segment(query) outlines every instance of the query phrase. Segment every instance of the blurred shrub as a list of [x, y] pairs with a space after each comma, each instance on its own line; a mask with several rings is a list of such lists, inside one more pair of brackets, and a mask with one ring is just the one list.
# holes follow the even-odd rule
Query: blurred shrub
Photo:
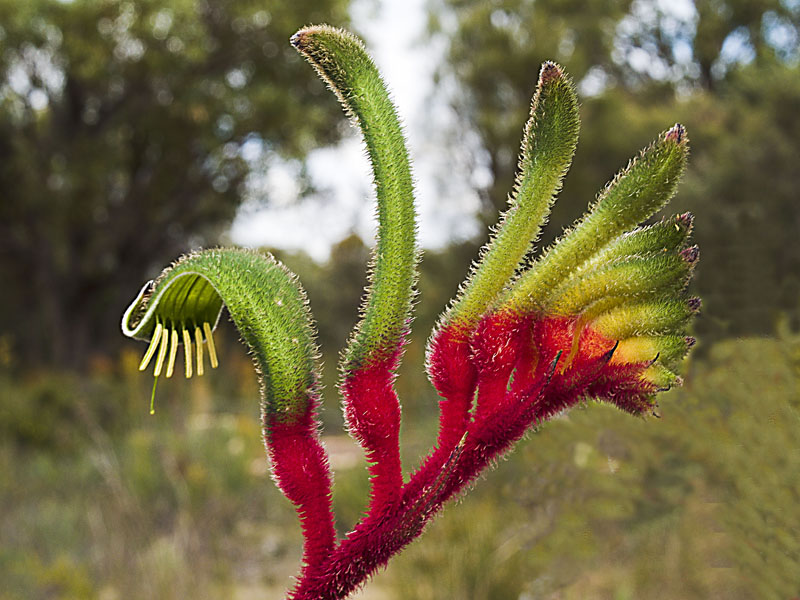
[[[549, 424], [526, 441], [460, 503], [452, 507], [369, 588], [374, 593], [415, 600], [594, 599], [707, 598], [711, 599], [792, 598], [800, 589], [800, 421], [800, 337], [784, 328], [776, 338], [744, 339], [715, 344], [690, 367], [685, 387], [668, 394], [661, 420], [638, 421], [605, 406], [591, 406]], [[300, 554], [300, 533], [292, 510], [269, 480], [252, 380], [238, 378], [250, 361], [229, 342], [220, 371], [192, 381], [177, 379], [161, 383], [156, 417], [147, 416], [148, 382], [142, 382], [131, 357], [82, 381], [65, 375], [43, 375], [22, 380], [0, 377], [0, 583], [0, 600], [194, 598], [277, 597], [288, 585]], [[343, 533], [362, 513], [367, 482], [361, 455], [339, 434], [327, 442], [336, 460], [335, 500]], [[403, 435], [406, 466], [411, 467], [432, 441], [435, 402], [421, 378], [408, 384]], [[334, 393], [329, 393], [327, 413], [336, 412]]]

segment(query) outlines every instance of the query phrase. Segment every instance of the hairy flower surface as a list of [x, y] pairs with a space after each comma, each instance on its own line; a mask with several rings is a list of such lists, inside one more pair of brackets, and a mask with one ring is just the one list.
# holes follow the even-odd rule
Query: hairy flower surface
[[263, 433], [275, 481], [299, 513], [304, 539], [303, 569], [288, 597], [294, 600], [334, 600], [346, 597], [422, 532], [429, 519], [532, 428], [583, 401], [602, 400], [635, 415], [655, 414], [658, 393], [682, 382], [676, 368], [695, 341], [686, 331], [701, 302], [685, 293], [700, 253], [689, 241], [693, 217], [686, 213], [641, 226], [673, 197], [688, 156], [688, 137], [680, 124], [666, 130], [612, 179], [578, 222], [533, 261], [528, 260], [571, 163], [580, 130], [575, 87], [559, 66], [549, 61], [542, 66], [523, 137], [517, 176], [505, 214], [428, 340], [427, 372], [440, 397], [439, 435], [433, 449], [404, 480], [399, 448], [400, 404], [394, 383], [410, 328], [418, 262], [413, 184], [403, 133], [383, 81], [358, 38], [327, 25], [301, 29], [290, 41], [338, 97], [347, 115], [362, 131], [373, 170], [378, 210], [378, 236], [361, 316], [340, 363], [342, 404], [348, 431], [366, 452], [371, 487], [367, 515], [342, 539], [336, 540], [331, 498], [332, 477], [326, 452], [319, 439], [319, 366], [310, 311], [297, 278], [271, 256], [237, 249], [208, 250], [183, 257], [144, 287], [123, 316], [123, 333], [149, 342], [139, 369], [154, 361], [154, 377], [171, 376], [182, 344], [186, 378], [204, 371], [204, 345], [212, 368], [218, 364], [212, 333], [225, 306], [254, 358], [261, 385]]

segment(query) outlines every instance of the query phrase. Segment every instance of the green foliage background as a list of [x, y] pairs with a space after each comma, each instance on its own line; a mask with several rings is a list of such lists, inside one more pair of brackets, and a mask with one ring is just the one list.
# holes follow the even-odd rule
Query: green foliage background
[[[256, 380], [249, 360], [226, 322], [220, 332], [221, 369], [188, 382], [178, 378], [160, 386], [155, 419], [146, 414], [151, 381], [136, 370], [143, 347], [123, 343], [116, 329], [128, 296], [159, 267], [196, 243], [213, 244], [235, 211], [248, 167], [233, 150], [256, 135], [278, 154], [295, 158], [338, 137], [342, 122], [334, 101], [285, 42], [291, 32], [309, 22], [347, 23], [347, 2], [116, 2], [2, 1], [0, 13], [0, 373], [0, 599], [279, 598], [298, 564], [301, 537], [290, 507], [271, 483], [259, 435]], [[583, 125], [578, 152], [543, 242], [580, 214], [598, 189], [633, 153], [676, 120], [687, 125], [693, 149], [687, 174], [670, 211], [693, 211], [702, 259], [693, 284], [705, 307], [696, 329], [700, 343], [685, 367], [685, 386], [662, 397], [662, 420], [637, 421], [606, 407], [587, 405], [533, 433], [361, 593], [362, 598], [464, 599], [791, 598], [800, 596], [800, 173], [800, 36], [800, 4], [789, 0], [695, 0], [695, 18], [685, 27], [651, 1], [437, 0], [429, 4], [431, 32], [450, 44], [437, 93], [450, 94], [462, 130], [476, 131], [493, 177], [482, 193], [488, 223], [505, 204], [538, 64], [555, 58], [580, 84], [589, 73], [605, 84], [580, 98]], [[354, 235], [340, 242], [324, 265], [303, 254], [278, 254], [304, 282], [318, 326], [325, 367], [324, 436], [336, 471], [335, 499], [341, 533], [360, 517], [367, 487], [361, 455], [342, 431], [333, 367], [357, 315], [369, 249]], [[436, 437], [436, 398], [422, 372], [425, 338], [484, 240], [477, 239], [424, 255], [414, 333], [398, 383], [404, 411], [403, 453], [410, 469]], [[75, 94], [31, 82], [49, 95], [47, 110], [37, 109], [9, 76], [22, 60], [37, 61], [31, 48], [56, 48]], [[147, 48], [137, 61], [117, 49], [119, 18]], [[196, 42], [175, 53], [156, 25], [163, 9], [173, 11], [172, 34]], [[231, 70], [251, 63], [248, 85], [236, 87]], [[626, 59], [646, 50], [649, 68], [636, 70]], [[743, 50], [733, 56], [722, 48], [734, 38]], [[235, 116], [232, 129], [216, 127], [223, 115]]]

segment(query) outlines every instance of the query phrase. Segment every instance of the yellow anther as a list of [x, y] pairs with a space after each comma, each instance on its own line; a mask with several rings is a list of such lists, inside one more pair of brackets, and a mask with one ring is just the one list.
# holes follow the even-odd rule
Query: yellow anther
[[178, 336], [177, 330], [173, 329], [171, 331], [171, 342], [169, 354], [169, 358], [167, 364], [166, 377], [168, 378], [172, 377], [174, 370], [174, 366], [176, 358], [179, 337]]
[[139, 370], [142, 371], [146, 369], [156, 350], [160, 339], [162, 327], [161, 323], [157, 323], [156, 327], [149, 346], [139, 366]]
[[204, 374], [203, 355], [203, 345], [202, 334], [200, 328], [196, 326], [195, 331], [195, 338], [197, 357], [197, 372], [198, 376], [202, 376]]
[[218, 361], [210, 324], [208, 322], [204, 322], [203, 327], [206, 338], [206, 341], [208, 345], [209, 357], [212, 368], [218, 368]]
[[159, 377], [161, 373], [164, 361], [166, 357], [167, 350], [169, 343], [169, 337], [167, 328], [162, 328], [161, 335], [161, 342], [155, 366], [154, 375], [155, 377]]
[[192, 365], [191, 358], [192, 360], [191, 350], [191, 337], [187, 329], [183, 328], [182, 333], [184, 347], [185, 369], [185, 375], [187, 379], [192, 377]]

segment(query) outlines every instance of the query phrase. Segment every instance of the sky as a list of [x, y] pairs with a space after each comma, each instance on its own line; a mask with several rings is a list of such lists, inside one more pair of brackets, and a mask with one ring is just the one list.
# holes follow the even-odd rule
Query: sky
[[[361, 33], [389, 88], [405, 127], [416, 185], [420, 245], [425, 248], [439, 248], [450, 242], [475, 236], [478, 232], [477, 214], [480, 202], [475, 189], [485, 184], [490, 176], [488, 169], [475, 167], [470, 152], [479, 152], [477, 141], [462, 135], [459, 144], [449, 148], [444, 144], [455, 124], [455, 115], [445, 99], [434, 94], [433, 75], [444, 48], [441, 42], [424, 37], [426, 21], [425, 0], [394, 2], [390, 0], [355, 0], [351, 11], [354, 28]], [[353, 232], [369, 242], [374, 238], [376, 223], [370, 170], [360, 134], [353, 128], [339, 145], [315, 150], [308, 156], [307, 173], [317, 193], [298, 201], [300, 165], [262, 156], [260, 148], [243, 148], [244, 157], [267, 164], [251, 178], [248, 196], [230, 230], [231, 241], [242, 246], [267, 246], [290, 250], [305, 250], [316, 260], [324, 261], [335, 243]]]

